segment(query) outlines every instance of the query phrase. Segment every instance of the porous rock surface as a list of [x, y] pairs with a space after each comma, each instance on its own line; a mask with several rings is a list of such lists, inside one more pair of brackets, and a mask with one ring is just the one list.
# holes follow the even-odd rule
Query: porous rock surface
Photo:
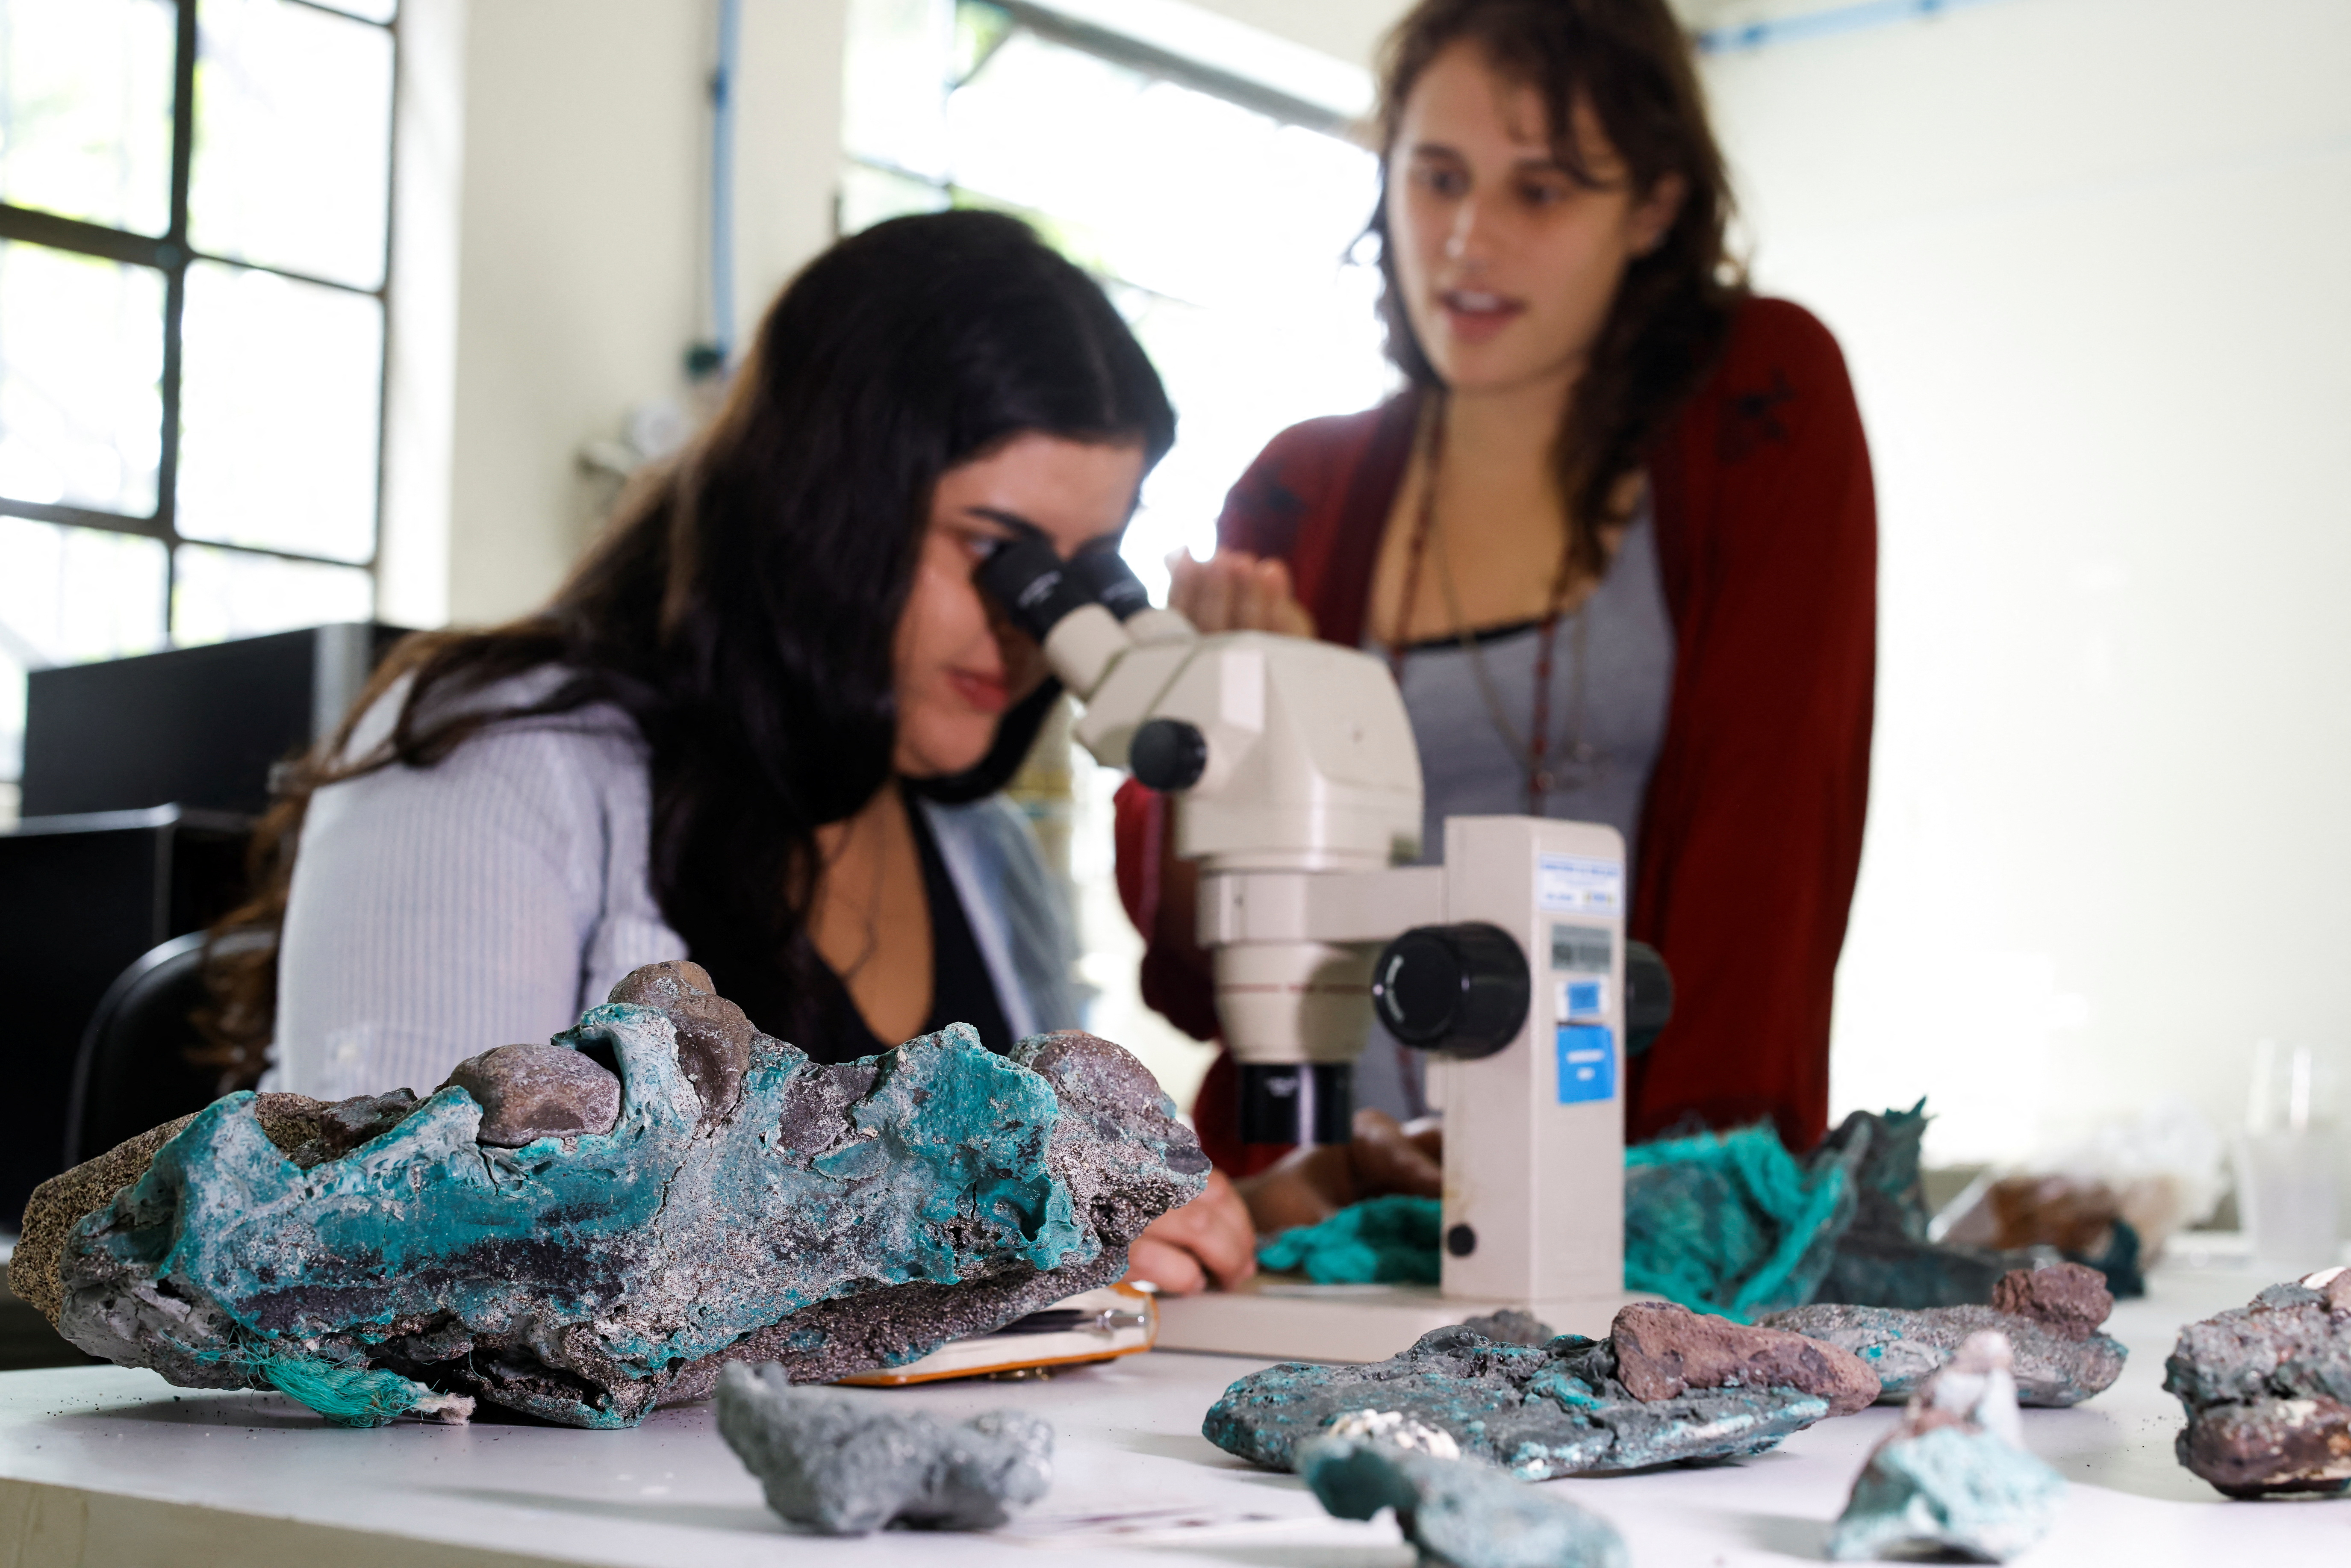
[[1618, 1378], [1635, 1397], [1652, 1403], [1677, 1397], [1691, 1388], [1796, 1388], [1825, 1396], [1831, 1416], [1852, 1415], [1877, 1400], [1880, 1382], [1862, 1358], [1830, 1344], [1792, 1333], [1740, 1324], [1665, 1302], [1638, 1302], [1622, 1309], [1611, 1328]]
[[1557, 1336], [1557, 1331], [1532, 1314], [1517, 1308], [1506, 1308], [1491, 1313], [1465, 1318], [1459, 1325], [1499, 1343], [1540, 1347]]
[[1037, 1501], [1050, 1487], [1053, 1434], [1048, 1423], [1017, 1411], [989, 1412], [964, 1424], [950, 1425], [916, 1410], [889, 1408], [886, 1396], [796, 1389], [783, 1367], [737, 1364], [724, 1368], [717, 1385], [717, 1426], [723, 1439], [761, 1483], [768, 1506], [782, 1518], [829, 1535], [861, 1535], [895, 1525], [918, 1529], [983, 1530], [1004, 1523], [1011, 1508]]
[[2003, 1562], [2029, 1549], [2048, 1534], [2064, 1494], [2064, 1482], [2050, 1466], [2023, 1448], [2008, 1343], [1999, 1332], [1973, 1333], [1911, 1397], [1898, 1424], [1869, 1455], [1828, 1542], [1829, 1556], [1841, 1561], [1934, 1553], [1976, 1561]]
[[[1728, 1357], [1688, 1357], [1669, 1375], [1657, 1359], [1685, 1342], [1653, 1312], [1635, 1319], [1646, 1337], [1635, 1375], [1658, 1396], [1641, 1398], [1620, 1375], [1624, 1313], [1607, 1342], [1563, 1335], [1538, 1347], [1499, 1343], [1460, 1324], [1435, 1330], [1387, 1362], [1358, 1365], [1279, 1364], [1238, 1380], [1210, 1408], [1202, 1429], [1210, 1441], [1242, 1458], [1273, 1469], [1292, 1469], [1298, 1447], [1359, 1411], [1384, 1412], [1449, 1436], [1464, 1456], [1497, 1465], [1525, 1480], [1759, 1453], [1831, 1414], [1833, 1401], [1849, 1406], [1864, 1368], [1830, 1346], [1806, 1346], [1818, 1355], [1788, 1357], [1782, 1369], [1800, 1383], [1756, 1384]], [[1672, 1308], [1698, 1323], [1720, 1322]]]
[[[1208, 1164], [1147, 1071], [1114, 1045], [1081, 1033], [1034, 1036], [998, 1058], [959, 1024], [865, 1060], [826, 1067], [740, 1023], [693, 965], [640, 969], [615, 991], [644, 999], [600, 1005], [552, 1044], [610, 1064], [621, 1102], [611, 1129], [503, 1147], [481, 1140], [484, 1108], [462, 1085], [328, 1105], [290, 1095], [235, 1094], [44, 1184], [28, 1209], [17, 1284], [83, 1350], [195, 1387], [276, 1387], [352, 1425], [482, 1399], [570, 1426], [625, 1427], [660, 1405], [706, 1397], [726, 1361], [773, 1360], [795, 1381], [824, 1381], [904, 1361], [1121, 1277], [1129, 1243], [1152, 1218], [1199, 1193]], [[673, 1009], [702, 1043], [698, 1085]]]
[[1975, 1333], [1999, 1332], [2011, 1345], [2018, 1401], [2027, 1406], [2063, 1407], [2081, 1403], [2113, 1385], [2124, 1368], [2127, 1352], [2120, 1343], [2095, 1331], [2113, 1307], [2102, 1274], [2081, 1264], [2063, 1263], [2047, 1268], [2013, 1270], [1995, 1282], [1993, 1304], [1911, 1310], [1823, 1303], [1773, 1313], [1762, 1323], [1838, 1346], [1867, 1361], [1879, 1380], [1883, 1401], [1905, 1400]]
[[1478, 1461], [1437, 1458], [1384, 1443], [1322, 1437], [1300, 1445], [1296, 1469], [1328, 1511], [1340, 1518], [1371, 1520], [1383, 1509], [1393, 1509], [1399, 1527], [1418, 1550], [1421, 1563], [1442, 1568], [1624, 1568], [1629, 1560], [1623, 1539], [1607, 1521], [1556, 1495], [1546, 1493]]
[[2180, 1463], [2229, 1496], [2245, 1498], [2294, 1493], [2337, 1494], [2351, 1489], [2351, 1269], [2337, 1268], [2265, 1290], [2249, 1305], [2185, 1327], [2166, 1365], [2165, 1388], [2181, 1400], [2189, 1423], [2176, 1440]]

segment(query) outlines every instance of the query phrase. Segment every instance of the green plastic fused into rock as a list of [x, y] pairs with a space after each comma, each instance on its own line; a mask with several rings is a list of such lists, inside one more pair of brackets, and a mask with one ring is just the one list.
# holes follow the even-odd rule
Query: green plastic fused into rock
[[287, 1096], [233, 1095], [199, 1113], [158, 1145], [141, 1171], [110, 1154], [90, 1166], [129, 1183], [97, 1202], [91, 1179], [70, 1172], [37, 1192], [26, 1228], [55, 1252], [34, 1259], [37, 1297], [68, 1339], [90, 1353], [196, 1387], [277, 1387], [340, 1420], [369, 1423], [407, 1413], [461, 1416], [475, 1397], [572, 1426], [625, 1427], [659, 1405], [705, 1397], [726, 1361], [774, 1360], [796, 1381], [824, 1381], [916, 1358], [946, 1339], [981, 1333], [1123, 1273], [1127, 1245], [1152, 1218], [1200, 1192], [1207, 1163], [1146, 1070], [1113, 1045], [1080, 1033], [1034, 1037], [998, 1058], [960, 1024], [862, 1061], [825, 1067], [751, 1029], [693, 965], [641, 969], [614, 991], [647, 998], [597, 1007], [553, 1043], [611, 1069], [621, 1087], [611, 1130], [501, 1147], [481, 1140], [484, 1107], [455, 1083], [417, 1103], [368, 1101], [368, 1141], [305, 1163], [282, 1124], [328, 1124], [337, 1109]]
[[888, 1396], [796, 1389], [779, 1366], [725, 1367], [717, 1386], [717, 1426], [723, 1439], [761, 1482], [768, 1505], [781, 1517], [827, 1534], [858, 1535], [893, 1526], [939, 1530], [985, 1530], [1006, 1522], [1011, 1508], [1035, 1502], [1050, 1487], [1053, 1431], [1043, 1420], [1015, 1411], [996, 1411], [954, 1426], [915, 1410], [888, 1407]]
[[2262, 1291], [2250, 1305], [2186, 1326], [2166, 1364], [2165, 1388], [2180, 1399], [2189, 1417], [2175, 1447], [2181, 1464], [2230, 1497], [2300, 1493], [2332, 1495], [2351, 1490], [2351, 1269], [2335, 1267]]
[[1304, 1442], [1298, 1450], [1297, 1470], [1329, 1512], [1340, 1518], [1368, 1520], [1391, 1508], [1402, 1531], [1418, 1550], [1421, 1563], [1449, 1568], [1625, 1568], [1629, 1560], [1622, 1538], [1606, 1520], [1479, 1462], [1438, 1458], [1377, 1441], [1327, 1437]]
[[2047, 1464], [2023, 1448], [2007, 1342], [1995, 1331], [1973, 1334], [1911, 1399], [1898, 1426], [1869, 1456], [1829, 1540], [1830, 1557], [1844, 1561], [1944, 1552], [1980, 1561], [2003, 1562], [2032, 1547], [2049, 1531], [2064, 1492], [2064, 1481]]
[[1210, 1407], [1202, 1432], [1222, 1449], [1270, 1469], [1292, 1469], [1299, 1445], [1333, 1432], [1378, 1432], [1387, 1425], [1447, 1437], [1459, 1452], [1529, 1479], [1753, 1455], [1838, 1410], [1858, 1409], [1874, 1400], [1877, 1386], [1861, 1362], [1832, 1347], [1656, 1302], [1625, 1308], [1609, 1342], [1563, 1335], [1540, 1347], [1499, 1343], [1460, 1324], [1433, 1330], [1398, 1357], [1368, 1365], [1279, 1364], [1238, 1380]]

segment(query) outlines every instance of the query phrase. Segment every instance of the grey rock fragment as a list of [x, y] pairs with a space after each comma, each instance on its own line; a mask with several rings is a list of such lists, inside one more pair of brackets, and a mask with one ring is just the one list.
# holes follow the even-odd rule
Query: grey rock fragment
[[1464, 1319], [1460, 1326], [1498, 1343], [1540, 1347], [1557, 1336], [1557, 1331], [1531, 1314], [1515, 1308], [1507, 1308], [1495, 1312]]
[[495, 1049], [460, 1062], [442, 1086], [464, 1089], [484, 1110], [475, 1141], [489, 1146], [517, 1148], [542, 1137], [611, 1133], [620, 1114], [620, 1080], [613, 1072], [579, 1051], [553, 1045], [516, 1044]]
[[2113, 1304], [2101, 1276], [2080, 1264], [2060, 1264], [2050, 1268], [2013, 1271], [1994, 1284], [1995, 1305], [1969, 1305], [1920, 1310], [1822, 1303], [1771, 1314], [1762, 1323], [1835, 1345], [1866, 1361], [1880, 1379], [1880, 1402], [1904, 1401], [1946, 1363], [1970, 1335], [1998, 1332], [2011, 1343], [2019, 1402], [2027, 1406], [2064, 1407], [2078, 1404], [2111, 1386], [2123, 1371], [2127, 1354], [2121, 1343], [2094, 1331]]
[[1970, 1560], [2003, 1562], [2035, 1545], [2052, 1528], [2065, 1484], [2051, 1467], [2023, 1448], [2007, 1343], [1996, 1331], [1973, 1334], [1911, 1398], [1900, 1423], [1869, 1455], [1828, 1543], [1831, 1558], [1844, 1560], [1949, 1552]]
[[1384, 1412], [1450, 1437], [1464, 1456], [1496, 1464], [1525, 1480], [1756, 1454], [1830, 1414], [1830, 1399], [1823, 1394], [1780, 1386], [1685, 1387], [1670, 1396], [1644, 1401], [1620, 1380], [1614, 1345], [1569, 1334], [1538, 1348], [1499, 1343], [1459, 1324], [1433, 1330], [1405, 1353], [1385, 1362], [1361, 1365], [1279, 1364], [1238, 1380], [1210, 1407], [1203, 1434], [1229, 1453], [1270, 1469], [1292, 1469], [1297, 1448], [1356, 1412]]
[[761, 1482], [768, 1506], [783, 1519], [831, 1535], [861, 1535], [894, 1525], [914, 1529], [983, 1530], [1005, 1523], [1011, 1508], [1035, 1502], [1050, 1487], [1052, 1431], [1045, 1422], [1015, 1411], [990, 1412], [965, 1424], [951, 1426], [917, 1411], [888, 1409], [883, 1398], [796, 1388], [781, 1366], [726, 1365], [717, 1384], [717, 1426], [723, 1439]]
[[1368, 1521], [1384, 1509], [1394, 1509], [1399, 1527], [1418, 1550], [1421, 1563], [1444, 1568], [1624, 1568], [1629, 1560], [1622, 1538], [1607, 1521], [1557, 1496], [1544, 1493], [1482, 1463], [1437, 1458], [1380, 1443], [1326, 1437], [1303, 1443], [1298, 1452], [1297, 1469], [1328, 1511], [1338, 1517]]
[[2351, 1490], [2351, 1269], [2335, 1268], [2263, 1291], [2251, 1304], [2185, 1327], [2166, 1366], [2165, 1388], [2181, 1400], [2189, 1422], [2175, 1442], [2180, 1463], [2228, 1496], [2241, 1498], [2297, 1493], [2333, 1495]]
[[307, 1141], [288, 1151], [288, 1157], [303, 1170], [340, 1158], [397, 1126], [417, 1109], [421, 1103], [411, 1091], [404, 1088], [377, 1095], [358, 1097], [323, 1105], [315, 1113], [315, 1133]]

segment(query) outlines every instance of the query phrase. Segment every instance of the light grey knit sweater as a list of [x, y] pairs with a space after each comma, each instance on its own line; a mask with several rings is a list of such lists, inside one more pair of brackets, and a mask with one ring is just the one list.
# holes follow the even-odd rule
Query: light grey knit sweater
[[[634, 967], [688, 955], [684, 942], [667, 926], [649, 885], [649, 776], [642, 738], [624, 712], [601, 706], [558, 716], [507, 722], [471, 738], [431, 769], [391, 767], [319, 790], [303, 830], [281, 941], [276, 1039], [269, 1086], [330, 1100], [403, 1087], [428, 1093], [464, 1058], [501, 1044], [543, 1040], [571, 1024]], [[1075, 949], [1066, 908], [1019, 811], [998, 796], [967, 806], [924, 808], [1014, 1036], [1082, 1023], [1070, 977]], [[368, 713], [350, 752], [362, 757], [388, 734], [404, 689], [396, 689]], [[477, 701], [507, 706], [536, 696], [558, 678], [552, 670], [492, 689]]]

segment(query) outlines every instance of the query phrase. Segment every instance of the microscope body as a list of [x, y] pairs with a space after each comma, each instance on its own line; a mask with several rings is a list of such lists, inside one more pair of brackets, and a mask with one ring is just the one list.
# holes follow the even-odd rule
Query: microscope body
[[1427, 1051], [1431, 1101], [1445, 1112], [1442, 1293], [1448, 1298], [1548, 1310], [1558, 1322], [1567, 1302], [1614, 1301], [1621, 1292], [1625, 873], [1623, 843], [1613, 828], [1521, 816], [1448, 820], [1442, 865], [1415, 866], [1424, 803], [1417, 750], [1395, 683], [1380, 660], [1332, 643], [1247, 632], [1198, 638], [1177, 615], [1150, 610], [1120, 623], [1098, 604], [1063, 612], [1043, 639], [1050, 662], [1086, 706], [1075, 735], [1101, 762], [1125, 769], [1176, 800], [1176, 853], [1199, 864], [1198, 937], [1213, 955], [1217, 1011], [1242, 1080], [1243, 1138], [1269, 1142], [1343, 1142], [1352, 1118], [1349, 1071], [1368, 1036], [1375, 998], [1394, 1033]]

